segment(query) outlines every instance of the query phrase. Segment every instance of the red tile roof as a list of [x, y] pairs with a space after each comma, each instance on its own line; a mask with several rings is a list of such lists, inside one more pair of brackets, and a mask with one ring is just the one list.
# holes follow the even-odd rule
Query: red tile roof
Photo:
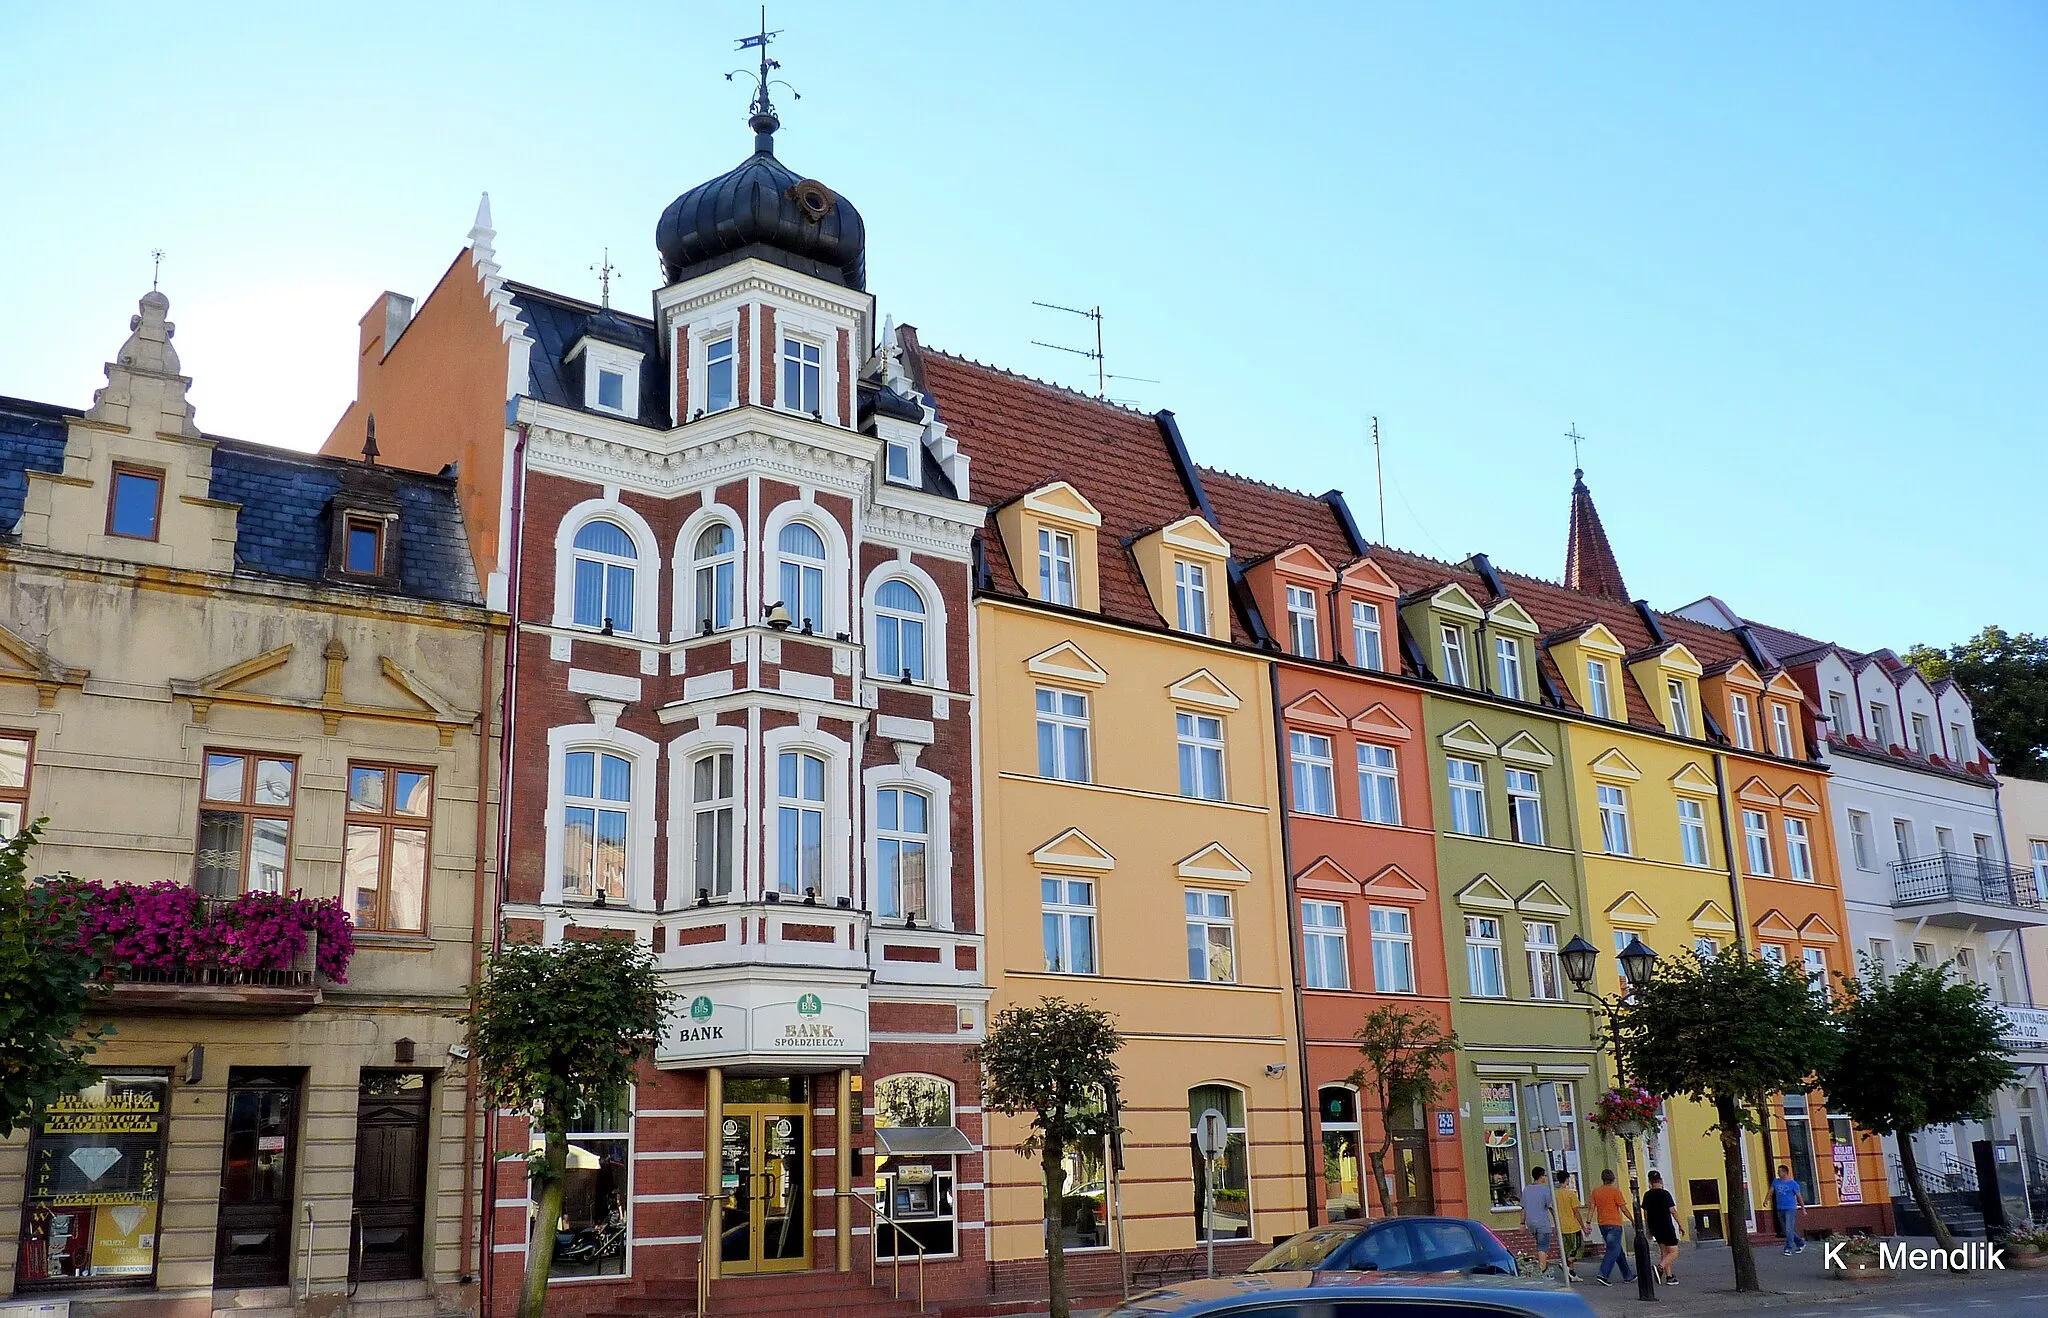
[[1568, 589], [1607, 598], [1625, 601], [1629, 598], [1616, 558], [1589, 490], [1583, 480], [1583, 472], [1575, 470], [1572, 494], [1564, 584]]
[[1325, 499], [1271, 485], [1217, 469], [1201, 467], [1198, 473], [1222, 532], [1240, 562], [1253, 562], [1298, 544], [1308, 544], [1338, 570], [1358, 556], [1336, 512]]

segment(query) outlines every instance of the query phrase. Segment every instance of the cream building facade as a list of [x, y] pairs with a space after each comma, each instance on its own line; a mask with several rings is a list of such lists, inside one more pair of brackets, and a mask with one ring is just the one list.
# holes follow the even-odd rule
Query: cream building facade
[[321, 458], [206, 436], [196, 426], [161, 293], [149, 293], [89, 410], [0, 400], [0, 833], [46, 818], [33, 869], [96, 881], [124, 895], [209, 928], [269, 906], [280, 919], [261, 938], [310, 943], [255, 970], [189, 955], [127, 958], [101, 1012], [115, 1030], [92, 1057], [103, 1080], [0, 1147], [0, 1294], [28, 1303], [67, 1302], [72, 1316], [288, 1311], [404, 1314], [459, 1307], [476, 1268], [477, 1111], [462, 1045], [464, 998], [495, 887], [495, 735], [489, 724], [503, 665], [502, 619], [484, 609], [450, 481], [356, 461]]

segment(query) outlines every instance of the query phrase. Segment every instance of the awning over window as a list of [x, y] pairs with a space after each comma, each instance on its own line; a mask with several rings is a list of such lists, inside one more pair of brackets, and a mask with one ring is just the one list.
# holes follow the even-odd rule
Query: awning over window
[[965, 1155], [977, 1152], [977, 1146], [957, 1128], [949, 1127], [900, 1127], [878, 1128], [874, 1132], [877, 1152], [889, 1156]]

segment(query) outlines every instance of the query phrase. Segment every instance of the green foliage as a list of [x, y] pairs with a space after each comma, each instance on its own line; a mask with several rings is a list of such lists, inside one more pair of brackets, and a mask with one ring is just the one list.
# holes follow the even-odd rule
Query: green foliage
[[1893, 974], [1866, 960], [1865, 977], [1843, 981], [1844, 1002], [1839, 1011], [1843, 1044], [1839, 1056], [1820, 1074], [1831, 1112], [1845, 1113], [1864, 1129], [1903, 1136], [1926, 1127], [1982, 1118], [1989, 1111], [1993, 1095], [2016, 1080], [2018, 1073], [2007, 1059], [2003, 1019], [1983, 985], [1954, 979], [1952, 967], [1906, 964]]
[[1394, 1143], [1394, 1113], [1432, 1102], [1450, 1087], [1450, 1065], [1460, 1041], [1454, 1031], [1445, 1031], [1433, 1017], [1387, 1003], [1367, 1013], [1353, 1037], [1363, 1061], [1349, 1076], [1350, 1083], [1372, 1094], [1383, 1116], [1380, 1142], [1367, 1151], [1383, 1206], [1392, 1214], [1397, 1198], [1387, 1164]]
[[28, 1125], [55, 1099], [91, 1084], [95, 1074], [87, 1059], [108, 1029], [80, 1032], [94, 995], [98, 967], [88, 956], [68, 950], [77, 945], [76, 910], [39, 900], [36, 886], [28, 881], [27, 856], [39, 839], [44, 821], [38, 819], [0, 845], [0, 1138]]
[[1693, 954], [1659, 961], [1654, 976], [1618, 1013], [1628, 1078], [1662, 1096], [1684, 1095], [1709, 1103], [1724, 1095], [1735, 1101], [1745, 1125], [1752, 1123], [1752, 1111], [1774, 1093], [1807, 1088], [1815, 1075], [1833, 1061], [1840, 1043], [1827, 1002], [1813, 991], [1814, 977], [1798, 967], [1763, 962], [1730, 945], [1710, 959]]
[[1071, 1307], [1060, 1224], [1064, 1219], [1064, 1154], [1078, 1143], [1107, 1133], [1109, 1118], [1101, 1098], [1114, 1091], [1118, 1077], [1115, 1057], [1124, 1042], [1109, 1011], [1055, 997], [1044, 997], [1035, 1005], [1004, 1008], [990, 1023], [987, 1040], [972, 1053], [983, 1072], [983, 1102], [985, 1109], [1007, 1115], [1029, 1115], [1032, 1134], [1018, 1151], [1038, 1153], [1045, 1196], [1045, 1229], [1051, 1318], [1069, 1318]]
[[2048, 638], [2025, 633], [2013, 635], [1996, 626], [1987, 626], [1976, 636], [1945, 651], [1923, 645], [1914, 647], [1903, 657], [1931, 681], [1951, 677], [1971, 702], [1978, 737], [2003, 774], [2048, 782]]
[[530, 1112], [542, 1132], [562, 1133], [578, 1103], [591, 1102], [630, 1083], [636, 1063], [648, 1056], [673, 1007], [667, 990], [660, 983], [648, 949], [624, 939], [600, 938], [547, 945], [514, 942], [490, 959], [481, 980], [473, 987], [469, 1036], [485, 1093], [496, 1106]]

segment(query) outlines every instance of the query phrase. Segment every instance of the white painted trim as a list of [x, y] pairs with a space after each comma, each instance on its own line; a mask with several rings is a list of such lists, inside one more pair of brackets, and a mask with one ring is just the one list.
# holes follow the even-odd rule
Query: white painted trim
[[[849, 552], [845, 528], [807, 495], [803, 498], [777, 504], [763, 517], [759, 541], [760, 551], [755, 557], [761, 568], [758, 574], [763, 609], [780, 599], [779, 571], [781, 563], [779, 540], [781, 529], [793, 521], [801, 521], [819, 533], [825, 547], [823, 606], [826, 617], [813, 623], [818, 633], [828, 637], [844, 631], [859, 639], [855, 626], [849, 619]], [[792, 611], [795, 627], [802, 624]]]
[[697, 726], [668, 742], [669, 792], [668, 866], [669, 892], [666, 910], [680, 910], [694, 903], [696, 896], [694, 868], [695, 826], [689, 779], [690, 764], [706, 753], [720, 749], [730, 751], [734, 758], [735, 789], [734, 812], [734, 873], [732, 901], [745, 895], [745, 855], [750, 781], [747, 771], [746, 729], [737, 726], [715, 725], [708, 728]]
[[565, 754], [575, 750], [605, 751], [625, 757], [631, 766], [632, 798], [628, 810], [628, 905], [637, 910], [653, 910], [654, 852], [657, 832], [655, 814], [655, 775], [660, 753], [656, 742], [614, 725], [584, 724], [559, 726], [548, 729], [548, 772], [542, 906], [561, 906], [564, 902], [562, 879]]
[[735, 544], [733, 579], [733, 627], [746, 626], [751, 620], [746, 601], [747, 566], [752, 550], [745, 533], [745, 522], [738, 509], [708, 500], [684, 521], [676, 539], [673, 560], [673, 609], [669, 639], [677, 643], [697, 637], [704, 614], [696, 596], [696, 562], [693, 548], [698, 537], [713, 523], [723, 523], [731, 529]]
[[869, 675], [879, 681], [899, 681], [900, 673], [882, 673], [877, 666], [878, 647], [873, 643], [878, 591], [891, 580], [901, 580], [915, 588], [925, 603], [925, 677], [919, 685], [948, 689], [948, 615], [944, 594], [934, 579], [914, 561], [900, 559], [883, 563], [870, 573], [862, 589], [861, 604], [863, 627], [861, 635], [869, 640], [866, 650], [866, 665]]
[[555, 594], [552, 626], [586, 633], [590, 628], [578, 628], [574, 620], [574, 538], [586, 523], [602, 518], [620, 525], [633, 541], [638, 555], [634, 571], [634, 626], [630, 629], [615, 629], [615, 634], [651, 641], [659, 641], [658, 608], [661, 561], [658, 540], [650, 526], [637, 512], [618, 501], [615, 487], [603, 497], [586, 500], [567, 510], [558, 525], [555, 540]]
[[[924, 768], [878, 764], [863, 773], [864, 851], [869, 868], [865, 878], [869, 908], [879, 910], [879, 875], [875, 867], [879, 853], [877, 800], [879, 791], [885, 788], [905, 788], [917, 791], [927, 798], [927, 881], [928, 907], [920, 926], [951, 930], [953, 926], [951, 882], [953, 861], [950, 831], [951, 781]], [[875, 915], [877, 929], [883, 917]]]
[[819, 730], [798, 725], [766, 729], [761, 735], [761, 788], [758, 835], [762, 842], [758, 893], [750, 882], [749, 900], [760, 898], [774, 881], [779, 839], [779, 811], [776, 779], [781, 753], [806, 750], [824, 760], [825, 794], [819, 904], [830, 907], [839, 896], [849, 896], [857, 907], [867, 907], [866, 893], [840, 891], [833, 885], [838, 877], [850, 875], [852, 827], [849, 794], [851, 753], [848, 742]]

